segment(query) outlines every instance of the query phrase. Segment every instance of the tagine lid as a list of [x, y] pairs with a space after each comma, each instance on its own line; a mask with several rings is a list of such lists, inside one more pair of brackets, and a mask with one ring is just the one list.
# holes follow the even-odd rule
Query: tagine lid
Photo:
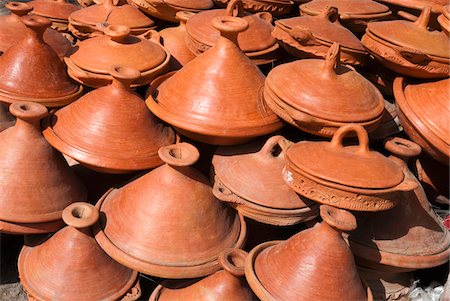
[[82, 69], [97, 73], [108, 74], [112, 64], [130, 67], [141, 72], [145, 72], [161, 65], [166, 59], [169, 54], [161, 45], [156, 42], [142, 37], [138, 37], [130, 35], [130, 28], [122, 25], [109, 25], [104, 30], [104, 35], [97, 36], [77, 43], [78, 48], [70, 57], [73, 63]]
[[[300, 142], [290, 147], [286, 153], [286, 158], [287, 164], [295, 170], [299, 170], [303, 174], [317, 178], [321, 180], [355, 188], [368, 189], [387, 189], [392, 188], [400, 184], [404, 178], [404, 174], [401, 168], [391, 160], [377, 152], [369, 150], [369, 141], [367, 132], [362, 126], [354, 125], [348, 125], [340, 127], [333, 136], [331, 142]], [[343, 146], [343, 138], [351, 132], [356, 132], [359, 141], [358, 145], [350, 146]]]
[[430, 6], [423, 9], [421, 14], [415, 22], [404, 20], [400, 20], [376, 22], [369, 23], [367, 27], [367, 33], [372, 34], [381, 39], [395, 46], [401, 47], [400, 51], [407, 53], [409, 52], [413, 55], [419, 55], [424, 54], [446, 59], [450, 58], [450, 44], [448, 40], [448, 36], [443, 32], [435, 30], [431, 31], [427, 28], [430, 18], [431, 10]]
[[[39, 300], [50, 300], [56, 297], [61, 300], [83, 301], [87, 296], [91, 300], [116, 300], [124, 296], [134, 284], [138, 276], [137, 272], [123, 266], [116, 262], [103, 251], [91, 235], [89, 227], [98, 220], [99, 214], [98, 209], [88, 203], [72, 203], [63, 212], [63, 219], [67, 226], [57, 232], [41, 244], [30, 246], [24, 245], [19, 256], [18, 264], [20, 280], [27, 292]], [[94, 266], [96, 273], [91, 273]], [[79, 292], [80, 288], [83, 288], [83, 292]], [[115, 277], [104, 277], [110, 275]]]
[[314, 0], [299, 6], [302, 11], [307, 11], [316, 14], [326, 9], [330, 6], [336, 7], [340, 14], [343, 19], [347, 18], [350, 16], [355, 15], [364, 17], [368, 17], [379, 14], [390, 13], [390, 11], [387, 6], [372, 0], [345, 0], [341, 1], [325, 0]]
[[353, 69], [339, 63], [340, 47], [336, 42], [330, 48], [325, 59], [307, 59], [281, 65], [273, 69], [267, 76], [266, 85], [277, 97], [297, 110], [319, 118], [337, 122], [361, 122], [374, 120], [382, 115], [384, 108], [384, 101], [383, 97], [373, 84]]
[[448, 4], [448, 0], [380, 0], [383, 2], [392, 4], [407, 8], [422, 9], [427, 6], [431, 6], [432, 7], [432, 11], [435, 12], [439, 13], [443, 11], [443, 7]]
[[169, 5], [179, 7], [177, 8], [182, 8], [190, 10], [206, 10], [211, 9], [214, 5], [213, 1], [211, 0], [164, 0], [165, 3]]
[[64, 0], [35, 0], [27, 3], [33, 7], [32, 13], [35, 14], [50, 18], [65, 20], [67, 20], [70, 14], [81, 9], [77, 6]]

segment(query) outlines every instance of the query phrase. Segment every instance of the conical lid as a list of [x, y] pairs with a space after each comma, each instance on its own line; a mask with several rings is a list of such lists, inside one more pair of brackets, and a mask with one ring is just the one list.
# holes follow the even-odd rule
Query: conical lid
[[[60, 106], [71, 102], [78, 98], [82, 91], [82, 87], [78, 86], [71, 82], [66, 72], [65, 66], [58, 57], [56, 53], [42, 39], [44, 31], [50, 26], [51, 22], [44, 18], [39, 16], [23, 16], [22, 20], [28, 28], [26, 37], [19, 42], [9, 48], [0, 58], [0, 100], [4, 102], [13, 102], [19, 100], [26, 100], [40, 102], [49, 106]], [[39, 56], [39, 60], [35, 59]]]
[[431, 31], [427, 29], [430, 18], [431, 10], [430, 6], [423, 9], [421, 14], [415, 22], [411, 22], [406, 20], [400, 20], [377, 22], [369, 23], [367, 27], [367, 33], [373, 34], [381, 39], [398, 46], [403, 47], [407, 51], [419, 51], [426, 54], [442, 58], [450, 58], [450, 43], [446, 34], [437, 30]]
[[42, 16], [55, 19], [68, 20], [69, 15], [74, 12], [80, 10], [80, 7], [69, 2], [65, 0], [35, 0], [27, 3], [33, 7], [32, 13]]
[[85, 188], [72, 172], [61, 154], [51, 147], [40, 133], [40, 119], [47, 115], [47, 109], [40, 104], [23, 102], [16, 102], [10, 106], [10, 111], [17, 119], [15, 126], [7, 129], [0, 133], [0, 145], [5, 146], [0, 149], [0, 220], [18, 223], [36, 223], [60, 220], [62, 211], [66, 206], [76, 201], [83, 201], [87, 198]]
[[300, 5], [301, 12], [302, 11], [312, 15], [316, 15], [325, 10], [330, 6], [336, 7], [340, 14], [343, 19], [354, 17], [366, 18], [375, 15], [388, 13], [390, 14], [389, 8], [386, 6], [375, 1], [369, 0], [337, 0], [339, 1], [331, 0], [314, 0], [307, 3]]
[[248, 28], [248, 24], [244, 19], [226, 16], [216, 17], [213, 21], [215, 28], [221, 31], [221, 36], [216, 45], [193, 60], [158, 86], [151, 85], [150, 94], [146, 101], [151, 111], [156, 115], [170, 124], [193, 132], [224, 137], [230, 136], [247, 137], [253, 137], [267, 134], [279, 129], [282, 125], [278, 117], [265, 106], [262, 97], [262, 93], [265, 77], [252, 61], [242, 53], [236, 44], [237, 34]]
[[367, 300], [368, 298], [358, 275], [352, 253], [341, 235], [340, 230], [354, 230], [356, 226], [355, 218], [350, 212], [325, 205], [321, 205], [320, 210], [324, 222], [318, 223], [312, 228], [304, 230], [285, 241], [264, 243], [253, 249], [247, 258], [245, 270], [247, 279], [251, 287], [261, 300], [344, 300]]
[[[234, 14], [246, 20], [249, 24], [248, 28], [238, 34], [237, 41], [239, 47], [244, 53], [262, 51], [268, 49], [276, 44], [276, 41], [271, 34], [273, 27], [271, 23], [273, 17], [268, 13], [260, 13], [252, 15], [244, 12], [241, 0], [231, 0], [226, 9], [218, 9], [201, 12], [190, 18], [186, 24], [186, 30], [188, 35], [197, 42], [211, 46], [215, 45], [220, 36], [220, 31], [215, 28], [214, 27], [211, 21], [218, 16], [233, 16]], [[237, 13], [233, 12], [237, 9]]]
[[165, 164], [124, 186], [105, 195], [97, 205], [105, 218], [101, 220], [101, 229], [96, 238], [102, 248], [116, 260], [129, 267], [149, 275], [167, 278], [193, 278], [203, 276], [218, 270], [217, 258], [224, 249], [241, 246], [245, 237], [245, 225], [242, 219], [227, 205], [214, 197], [207, 179], [201, 173], [190, 166], [197, 161], [199, 154], [195, 147], [186, 143], [182, 143], [160, 148], [159, 155]]
[[137, 70], [126, 67], [116, 66], [111, 68], [111, 74], [114, 82], [108, 86], [99, 88], [85, 95], [75, 102], [55, 112], [51, 118], [50, 125], [44, 132], [46, 139], [55, 147], [65, 154], [80, 162], [100, 169], [105, 172], [115, 172], [150, 169], [164, 163], [159, 159], [158, 150], [161, 146], [169, 145], [175, 142], [175, 136], [172, 129], [161, 124], [148, 109], [142, 99], [130, 89], [130, 84], [141, 76]]
[[79, 67], [85, 70], [96, 73], [108, 74], [110, 69], [111, 65], [118, 65], [130, 67], [142, 72], [152, 69], [162, 64], [165, 60], [167, 55], [163, 47], [154, 41], [143, 38], [130, 35], [130, 28], [120, 25], [110, 25], [104, 29], [105, 35], [102, 35], [78, 42], [78, 48], [70, 57], [73, 63]]
[[211, 9], [214, 5], [214, 3], [210, 0], [164, 0], [163, 2], [171, 6], [174, 6], [180, 8], [184, 8], [188, 10], [206, 10]]
[[98, 208], [86, 203], [74, 203], [66, 208], [63, 213], [63, 218], [67, 226], [59, 231], [42, 243], [34, 246], [24, 245], [20, 254], [18, 263], [20, 280], [28, 294], [39, 300], [65, 300], [69, 301], [102, 300], [118, 300], [132, 287], [136, 280], [138, 273], [117, 263], [103, 251], [92, 236], [90, 226], [98, 220], [99, 216]]
[[328, 52], [325, 60], [316, 59], [300, 60], [278, 66], [269, 72], [266, 82], [266, 88], [270, 89], [277, 97], [297, 110], [312, 116], [336, 122], [359, 122], [370, 121], [378, 118], [382, 115], [384, 108], [384, 101], [383, 97], [373, 84], [353, 69], [340, 64], [339, 55], [340, 55], [339, 44], [334, 43]]

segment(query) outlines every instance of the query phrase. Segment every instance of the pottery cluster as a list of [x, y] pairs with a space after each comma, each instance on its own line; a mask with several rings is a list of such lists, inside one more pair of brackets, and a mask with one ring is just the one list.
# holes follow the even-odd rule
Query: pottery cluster
[[[449, 207], [450, 107], [449, 7], [436, 0], [395, 1], [351, 0], [342, 1], [238, 0], [80, 0], [77, 5], [61, 0], [36, 0], [26, 3], [8, 2], [9, 15], [0, 17], [0, 233], [26, 236], [17, 264], [21, 283], [30, 300], [282, 300], [407, 300], [413, 271], [447, 264], [450, 254], [450, 233], [432, 207]], [[158, 285], [150, 289], [141, 286], [140, 277], [152, 278]]]

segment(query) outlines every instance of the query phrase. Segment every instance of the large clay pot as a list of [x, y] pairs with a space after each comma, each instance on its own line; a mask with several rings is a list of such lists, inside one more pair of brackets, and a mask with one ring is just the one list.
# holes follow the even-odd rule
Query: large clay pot
[[47, 18], [52, 21], [52, 28], [60, 32], [68, 32], [68, 19], [70, 14], [76, 11], [80, 10], [80, 7], [74, 4], [70, 3], [66, 0], [34, 0], [28, 3], [33, 9], [32, 14], [39, 15]]
[[198, 171], [190, 166], [200, 157], [196, 147], [186, 143], [181, 143], [170, 146], [159, 149], [159, 155], [166, 164], [157, 168], [141, 177], [118, 189], [110, 190], [96, 203], [102, 215], [96, 231], [96, 239], [104, 250], [116, 260], [126, 266], [149, 275], [166, 278], [194, 278], [208, 275], [220, 269], [217, 258], [224, 249], [232, 247], [241, 248], [247, 235], [244, 220], [232, 208], [216, 199], [213, 195], [207, 179]]
[[[271, 13], [274, 17], [278, 17], [284, 15], [289, 14], [294, 6], [294, 2], [289, 0], [242, 0], [243, 8], [247, 11], [251, 13], [266, 12]], [[224, 7], [228, 5], [232, 1], [228, 0], [213, 0], [217, 6]]]
[[161, 119], [172, 125], [182, 134], [194, 140], [210, 144], [221, 145], [231, 145], [246, 142], [253, 138], [274, 132], [283, 126], [277, 116], [264, 105], [261, 93], [265, 77], [252, 61], [243, 54], [236, 44], [237, 34], [248, 28], [248, 22], [241, 18], [223, 16], [214, 18], [213, 24], [216, 29], [221, 31], [221, 36], [215, 46], [196, 58], [176, 73], [168, 74], [161, 77], [152, 82], [148, 91], [146, 102], [151, 111]]
[[51, 147], [41, 134], [40, 119], [46, 116], [48, 112], [44, 106], [34, 103], [18, 102], [10, 105], [10, 111], [17, 119], [16, 124], [0, 133], [0, 145], [5, 146], [0, 149], [0, 232], [26, 234], [54, 232], [62, 226], [61, 218], [62, 210], [68, 205], [76, 201], [86, 201], [86, 191], [84, 187], [72, 172], [60, 153]]
[[53, 113], [47, 121], [47, 127], [44, 131], [44, 136], [57, 149], [84, 165], [97, 171], [108, 173], [125, 173], [153, 168], [163, 164], [158, 155], [158, 148], [175, 142], [175, 135], [172, 129], [160, 123], [147, 108], [143, 100], [130, 89], [130, 84], [140, 77], [140, 72], [134, 69], [119, 66], [115, 66], [109, 71], [114, 80], [111, 85], [94, 90], [82, 97], [77, 101]]
[[247, 145], [219, 148], [214, 155], [212, 162], [214, 169], [214, 182], [213, 193], [219, 199], [229, 203], [239, 211], [242, 215], [263, 223], [281, 226], [291, 225], [310, 220], [318, 216], [318, 206], [310, 200], [298, 196], [284, 181], [282, 177], [282, 170], [284, 166], [284, 150], [291, 143], [281, 136], [272, 136], [260, 150], [252, 145]]
[[40, 244], [32, 245], [25, 244], [20, 253], [18, 263], [20, 281], [28, 295], [30, 301], [46, 301], [55, 300], [66, 301], [105, 300], [121, 300], [125, 301], [138, 300], [141, 294], [138, 279], [138, 273], [117, 263], [103, 251], [94, 239], [91, 227], [99, 219], [99, 213], [97, 208], [90, 204], [77, 202], [64, 209], [63, 214], [63, 220], [68, 225]]
[[358, 275], [353, 255], [341, 235], [341, 231], [355, 230], [356, 226], [356, 220], [350, 212], [323, 204], [320, 208], [320, 214], [324, 221], [316, 224], [313, 228], [302, 231], [285, 241], [271, 241], [259, 245], [251, 251], [245, 262], [245, 274], [250, 286], [258, 297], [263, 301], [275, 300], [279, 301], [298, 300], [373, 300], [370, 289], [365, 290]]
[[37, 16], [23, 16], [22, 20], [28, 28], [24, 38], [11, 47], [4, 53], [0, 57], [0, 101], [10, 103], [18, 101], [28, 101], [37, 102], [50, 107], [63, 106], [77, 99], [82, 93], [83, 88], [71, 82], [66, 72], [64, 65], [50, 46], [43, 41], [43, 34], [51, 23], [43, 17]]

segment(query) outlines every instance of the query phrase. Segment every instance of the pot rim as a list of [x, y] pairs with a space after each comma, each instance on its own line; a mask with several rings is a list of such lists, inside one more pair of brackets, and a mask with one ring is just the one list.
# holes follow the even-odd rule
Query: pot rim
[[12, 103], [20, 101], [29, 101], [36, 102], [48, 107], [61, 107], [66, 105], [78, 99], [82, 95], [83, 91], [83, 86], [78, 84], [78, 90], [68, 95], [57, 96], [53, 97], [37, 97], [23, 95], [10, 92], [0, 89], [0, 101], [7, 103]]
[[19, 234], [23, 235], [28, 234], [39, 234], [52, 233], [57, 231], [65, 226], [65, 223], [60, 218], [59, 220], [47, 222], [37, 223], [17, 223], [0, 220], [0, 233], [11, 234]]

